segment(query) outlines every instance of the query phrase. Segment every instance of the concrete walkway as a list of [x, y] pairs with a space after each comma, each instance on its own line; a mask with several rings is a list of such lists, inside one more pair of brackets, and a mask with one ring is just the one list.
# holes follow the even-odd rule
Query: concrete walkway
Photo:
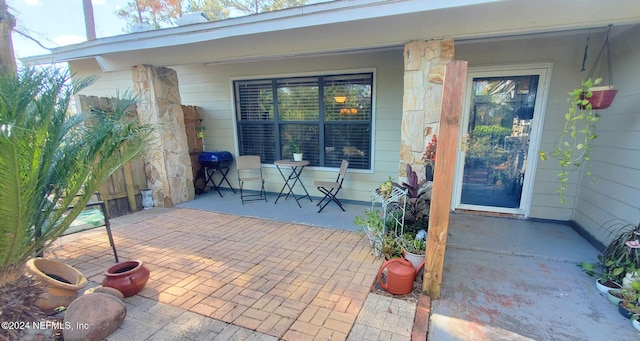
[[433, 341], [474, 340], [640, 340], [640, 335], [632, 326], [630, 321], [619, 314], [616, 306], [611, 305], [595, 288], [595, 278], [587, 276], [577, 264], [582, 261], [595, 262], [599, 252], [582, 238], [570, 227], [562, 224], [462, 215], [452, 215], [446, 254], [440, 300], [432, 300], [428, 339]]
[[[129, 314], [120, 329], [110, 336], [109, 340], [198, 340], [207, 339], [226, 340], [239, 339], [255, 340], [272, 339], [295, 340], [359, 340], [365, 335], [375, 339], [410, 340], [416, 304], [369, 293], [382, 261], [374, 257], [367, 239], [356, 232], [317, 227], [189, 209], [165, 209], [155, 208], [113, 220], [114, 237], [121, 260], [141, 259], [151, 271], [150, 281], [139, 294], [125, 300]], [[103, 280], [103, 271], [114, 263], [103, 228], [99, 228], [63, 237], [46, 255], [78, 268], [95, 286]]]

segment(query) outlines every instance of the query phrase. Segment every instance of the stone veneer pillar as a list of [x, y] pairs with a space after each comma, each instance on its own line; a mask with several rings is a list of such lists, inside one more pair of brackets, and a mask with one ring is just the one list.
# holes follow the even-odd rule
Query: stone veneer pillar
[[144, 150], [145, 168], [148, 188], [152, 189], [155, 206], [162, 207], [171, 207], [176, 204], [193, 199], [195, 195], [191, 165], [178, 84], [177, 72], [167, 68], [144, 65], [132, 66], [132, 76], [135, 90], [138, 96], [137, 110], [140, 121], [152, 124], [155, 129], [149, 141]]
[[433, 135], [438, 135], [441, 110], [444, 72], [446, 64], [454, 58], [454, 42], [451, 38], [442, 40], [414, 41], [406, 43], [404, 49], [404, 85], [403, 108], [400, 155], [399, 175], [406, 178], [406, 165], [411, 164], [419, 179], [425, 179], [425, 169], [422, 156], [428, 143]]

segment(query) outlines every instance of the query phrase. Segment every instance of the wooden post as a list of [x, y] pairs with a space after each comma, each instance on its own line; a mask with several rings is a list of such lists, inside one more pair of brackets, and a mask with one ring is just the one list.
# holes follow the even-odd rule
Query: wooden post
[[440, 297], [440, 292], [450, 212], [450, 206], [452, 195], [460, 126], [462, 115], [462, 107], [466, 73], [467, 69], [467, 62], [454, 60], [448, 63], [446, 67], [443, 88], [443, 94], [440, 124], [437, 149], [430, 211], [427, 243], [422, 291], [435, 300]]
[[128, 162], [123, 165], [123, 170], [125, 182], [125, 188], [127, 196], [129, 208], [129, 211], [133, 213], [137, 211], [137, 206], [135, 198], [135, 189], [131, 164], [132, 163]]

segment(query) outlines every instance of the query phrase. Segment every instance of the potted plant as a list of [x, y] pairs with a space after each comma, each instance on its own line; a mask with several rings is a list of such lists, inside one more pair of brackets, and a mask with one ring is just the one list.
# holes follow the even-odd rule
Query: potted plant
[[[70, 81], [69, 72], [53, 69], [38, 70], [26, 68], [15, 74], [0, 74], [0, 151], [0, 169], [0, 200], [2, 204], [0, 219], [0, 239], [3, 246], [0, 250], [0, 289], [9, 291], [0, 293], [0, 297], [12, 296], [16, 300], [31, 301], [29, 291], [17, 290], [13, 283], [20, 281], [25, 272], [25, 264], [37, 251], [43, 249], [59, 237], [84, 208], [93, 194], [109, 175], [140, 152], [145, 144], [150, 126], [140, 123], [131, 113], [135, 99], [122, 99], [114, 101], [113, 112], [94, 111], [70, 114], [68, 108], [73, 95], [90, 82]], [[27, 316], [15, 316], [15, 320], [27, 321]]]
[[381, 241], [381, 252], [385, 259], [386, 260], [390, 260], [394, 258], [398, 258], [402, 257], [402, 249], [395, 235], [391, 232], [386, 232], [388, 233], [383, 234]]
[[629, 283], [629, 286], [623, 287], [620, 292], [622, 299], [618, 305], [619, 312], [623, 316], [630, 319], [635, 314], [640, 314], [640, 304], [637, 299], [640, 299], [640, 281], [636, 280]]
[[415, 235], [410, 233], [406, 233], [397, 239], [400, 246], [401, 246], [404, 258], [408, 260], [413, 264], [414, 268], [418, 268], [420, 264], [424, 261], [426, 249], [426, 242], [425, 238], [421, 235]]
[[[613, 85], [613, 78], [612, 65], [610, 57], [610, 51], [609, 34], [613, 25], [609, 25], [603, 45], [594, 62], [594, 64], [587, 77], [592, 78], [596, 70], [603, 70], [605, 63], [607, 68], [608, 85], [593, 84], [588, 90], [589, 95], [587, 97], [587, 92], [583, 93], [583, 97], [588, 101], [591, 106], [591, 109], [606, 109], [611, 105], [617, 93]], [[584, 60], [586, 60], [587, 49], [585, 49], [585, 56]], [[584, 103], [580, 105], [584, 108]]]
[[[585, 163], [590, 160], [592, 150], [591, 143], [598, 137], [595, 131], [595, 126], [599, 119], [600, 115], [593, 109], [589, 100], [593, 95], [591, 87], [600, 83], [603, 79], [599, 78], [594, 81], [590, 78], [581, 83], [581, 86], [568, 93], [569, 110], [564, 114], [565, 122], [560, 134], [556, 140], [555, 148], [549, 155], [558, 160], [558, 164], [561, 170], [558, 174], [558, 180], [560, 184], [558, 192], [562, 206], [567, 203], [564, 193], [568, 180], [569, 170], [574, 169], [578, 169]], [[540, 151], [539, 155], [542, 161], [549, 159], [546, 151]], [[585, 172], [587, 176], [591, 176], [592, 174], [588, 168]]]
[[382, 236], [384, 232], [385, 225], [383, 219], [379, 210], [370, 209], [366, 209], [364, 216], [355, 216], [354, 224], [360, 227], [360, 231], [365, 233], [369, 239], [370, 245], [375, 247], [377, 256], [380, 256], [380, 252]]
[[640, 314], [633, 314], [633, 315], [631, 318], [632, 325], [636, 330], [640, 332], [640, 324], [639, 320], [640, 318]]
[[[599, 292], [606, 295], [610, 289], [617, 289], [621, 288], [621, 284], [615, 281], [615, 278], [617, 278], [616, 273], [622, 270], [611, 267], [613, 261], [607, 261], [608, 267], [601, 261], [597, 263], [582, 262], [579, 264], [583, 271], [585, 271], [588, 275], [592, 276], [598, 273], [598, 277], [596, 278], [595, 285]], [[603, 272], [598, 272], [599, 268]], [[598, 257], [601, 259], [601, 256]]]
[[410, 164], [407, 164], [406, 169], [407, 181], [402, 183], [400, 187], [406, 191], [406, 205], [403, 205], [402, 199], [398, 201], [398, 207], [404, 207], [405, 212], [404, 232], [409, 232], [416, 234], [420, 230], [427, 230], [430, 212], [431, 194], [433, 183], [428, 181], [419, 181], [416, 173], [412, 168]]
[[291, 142], [290, 146], [293, 156], [293, 160], [296, 161], [302, 161], [303, 157], [303, 155], [300, 143], [297, 139], [293, 139]]
[[622, 301], [623, 297], [621, 289], [609, 289], [607, 293], [607, 298], [609, 302], [616, 306]]
[[435, 133], [425, 149], [422, 158], [425, 163], [425, 181], [433, 181], [434, 172], [435, 166], [435, 162], [437, 147], [437, 137]]
[[595, 284], [601, 292], [605, 293], [610, 288], [618, 288], [630, 281], [637, 279], [637, 270], [640, 269], [640, 224], [635, 225], [627, 222], [615, 222], [607, 224], [605, 228], [610, 230], [612, 238], [607, 246], [598, 257], [598, 263], [581, 262], [580, 266], [587, 274], [592, 275], [599, 274]]

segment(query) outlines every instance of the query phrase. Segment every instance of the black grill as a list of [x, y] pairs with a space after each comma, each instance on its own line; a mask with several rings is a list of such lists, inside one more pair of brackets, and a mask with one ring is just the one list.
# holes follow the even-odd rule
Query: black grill
[[[227, 151], [217, 151], [213, 152], [203, 152], [200, 154], [198, 159], [200, 164], [204, 169], [205, 182], [205, 186], [210, 183], [213, 189], [216, 190], [221, 197], [223, 197], [219, 189], [223, 181], [227, 183], [232, 191], [235, 193], [235, 190], [229, 182], [226, 176], [233, 161], [233, 155]], [[217, 185], [213, 177], [215, 173], [220, 173], [222, 177]]]

